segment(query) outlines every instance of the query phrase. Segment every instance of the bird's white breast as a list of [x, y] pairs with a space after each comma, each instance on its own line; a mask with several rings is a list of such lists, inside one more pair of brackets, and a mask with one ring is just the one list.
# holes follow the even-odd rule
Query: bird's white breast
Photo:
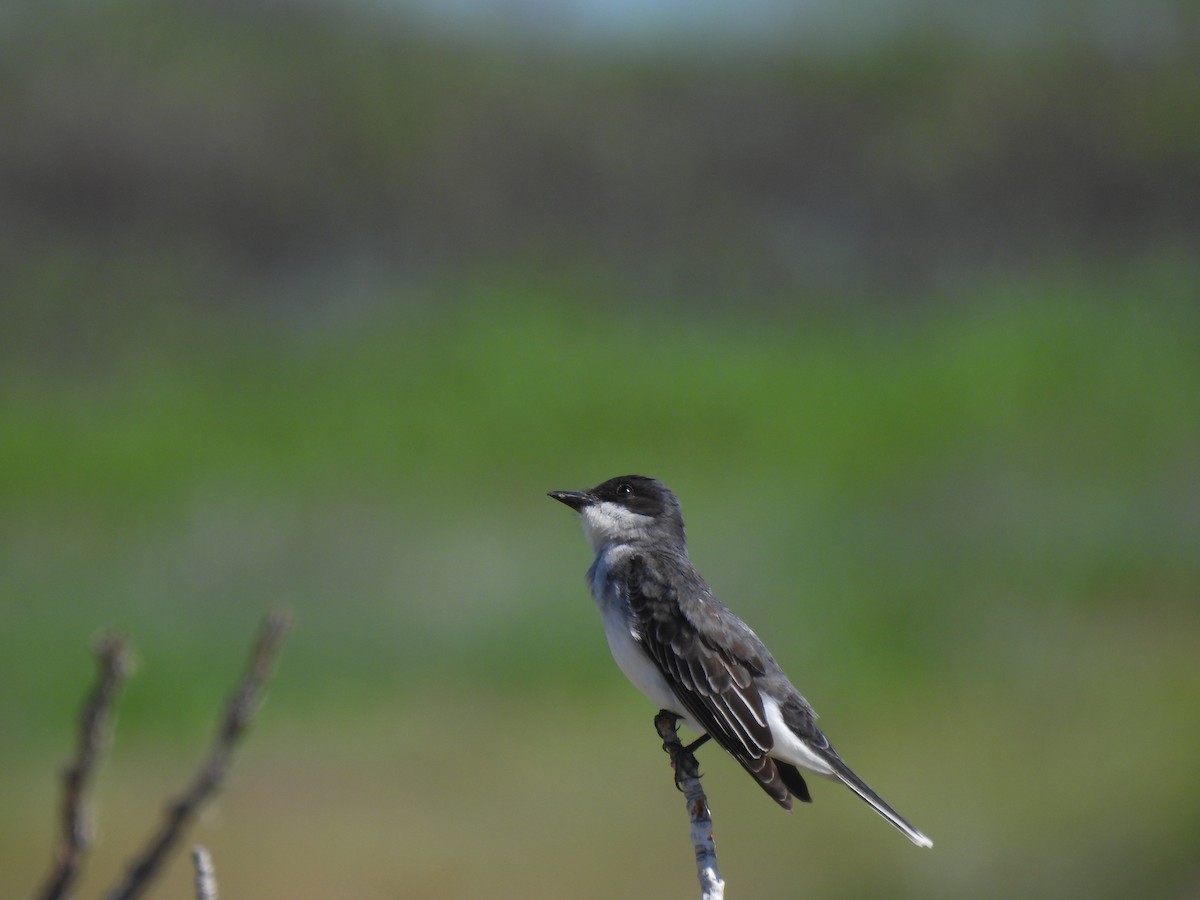
[[626, 599], [620, 596], [609, 576], [609, 570], [620, 563], [623, 557], [632, 551], [626, 545], [608, 546], [598, 555], [589, 574], [593, 594], [600, 611], [611, 655], [627, 679], [656, 706], [679, 715], [684, 723], [697, 732], [703, 732], [686, 715], [683, 707], [659, 669], [646, 653], [634, 633], [632, 618]]
[[647, 655], [633, 634], [624, 611], [616, 608], [616, 604], [610, 604], [602, 611], [608, 645], [615, 662], [628, 679], [647, 697], [660, 708], [681, 714], [682, 706], [657, 667]]

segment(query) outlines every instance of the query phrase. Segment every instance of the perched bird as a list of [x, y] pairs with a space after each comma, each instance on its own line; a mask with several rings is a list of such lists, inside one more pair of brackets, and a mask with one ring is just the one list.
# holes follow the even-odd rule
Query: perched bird
[[811, 796], [801, 770], [842, 782], [918, 846], [931, 847], [932, 842], [897, 813], [849, 768], [815, 724], [816, 714], [754, 632], [718, 600], [689, 559], [681, 510], [675, 494], [659, 481], [642, 475], [616, 477], [586, 491], [550, 491], [549, 496], [580, 512], [584, 532], [596, 555], [586, 577], [601, 614], [611, 653], [624, 674], [649, 699], [699, 733], [711, 737], [733, 756], [777, 803], [790, 811], [793, 797], [811, 803]]

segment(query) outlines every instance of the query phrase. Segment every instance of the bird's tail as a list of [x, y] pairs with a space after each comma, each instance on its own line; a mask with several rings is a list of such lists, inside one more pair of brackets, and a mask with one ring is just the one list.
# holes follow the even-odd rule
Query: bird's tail
[[915, 844], [922, 847], [933, 847], [932, 841], [909, 823], [878, 795], [835, 754], [829, 754], [826, 758], [832, 767], [835, 777], [856, 793], [879, 814], [899, 830]]

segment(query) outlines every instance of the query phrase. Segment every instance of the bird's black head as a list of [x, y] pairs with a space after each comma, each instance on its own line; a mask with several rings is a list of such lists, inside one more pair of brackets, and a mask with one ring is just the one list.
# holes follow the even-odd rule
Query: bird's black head
[[655, 479], [639, 475], [627, 475], [610, 479], [587, 491], [552, 491], [548, 495], [581, 512], [585, 533], [595, 548], [608, 543], [632, 543], [643, 540], [662, 540], [680, 548], [684, 545], [684, 528], [678, 500], [668, 487]]
[[657, 517], [673, 506], [677, 506], [673, 493], [662, 483], [650, 477], [639, 475], [627, 475], [610, 479], [592, 489], [590, 493], [599, 500], [617, 504], [642, 515]]

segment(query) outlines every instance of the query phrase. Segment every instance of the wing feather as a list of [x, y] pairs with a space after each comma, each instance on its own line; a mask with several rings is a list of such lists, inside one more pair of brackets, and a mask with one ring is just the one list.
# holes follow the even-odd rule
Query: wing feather
[[[635, 620], [635, 637], [666, 679], [692, 718], [746, 769], [775, 801], [790, 810], [792, 793], [773, 759], [768, 754], [775, 744], [754, 677], [765, 669], [760, 643], [735, 630], [726, 635], [722, 629], [708, 629], [712, 636], [705, 638], [681, 606], [678, 592], [643, 554], [632, 557], [625, 586], [628, 601]], [[720, 616], [719, 604], [710, 596], [705, 614]], [[717, 644], [723, 636], [730, 638], [724, 646]], [[697, 589], [708, 593], [702, 582]]]

